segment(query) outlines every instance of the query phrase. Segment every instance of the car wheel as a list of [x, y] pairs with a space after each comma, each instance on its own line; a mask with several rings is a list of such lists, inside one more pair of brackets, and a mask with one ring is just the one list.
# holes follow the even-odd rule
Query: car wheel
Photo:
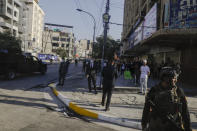
[[14, 70], [10, 70], [8, 71], [6, 76], [8, 80], [12, 80], [16, 78], [16, 72]]

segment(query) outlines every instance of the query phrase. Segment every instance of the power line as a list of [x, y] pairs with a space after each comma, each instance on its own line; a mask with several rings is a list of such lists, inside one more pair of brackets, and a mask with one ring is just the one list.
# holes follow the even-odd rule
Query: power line
[[99, 8], [99, 6], [96, 0], [93, 0], [96, 6]]
[[[84, 20], [84, 18], [80, 13], [80, 16], [84, 26], [88, 28], [89, 27], [86, 20]], [[74, 0], [74, 1], [76, 5], [77, 9], [82, 9], [82, 7], [79, 1], [80, 0]]]
[[110, 3], [110, 5], [113, 5], [125, 7], [124, 6], [121, 2], [112, 2], [114, 3]]
[[97, 35], [100, 33], [102, 24], [102, 18], [101, 20], [102, 16], [102, 13], [104, 8], [103, 4], [104, 6], [104, 0], [102, 0], [100, 7], [100, 12], [99, 10], [100, 13], [98, 17], [99, 17], [99, 19], [97, 29]]
[[111, 7], [117, 8], [120, 9], [124, 9], [124, 7], [120, 7], [115, 5], [111, 5]]

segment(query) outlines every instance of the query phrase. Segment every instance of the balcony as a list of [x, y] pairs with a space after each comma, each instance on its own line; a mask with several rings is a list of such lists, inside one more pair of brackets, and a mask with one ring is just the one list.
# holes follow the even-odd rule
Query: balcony
[[20, 1], [18, 0], [14, 0], [14, 5], [18, 6], [16, 7], [21, 7], [22, 5]]
[[9, 2], [6, 3], [8, 7], [12, 8], [12, 2], [7, 1]]
[[2, 22], [0, 22], [0, 26], [7, 29], [12, 28], [12, 25], [8, 23]]

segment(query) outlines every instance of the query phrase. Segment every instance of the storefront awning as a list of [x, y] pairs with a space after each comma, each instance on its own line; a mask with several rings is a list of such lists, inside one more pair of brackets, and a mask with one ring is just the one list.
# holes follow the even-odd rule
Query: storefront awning
[[139, 43], [133, 47], [125, 51], [125, 54], [135, 54], [139, 55], [149, 51], [152, 48], [156, 46], [159, 47], [170, 47], [180, 49], [180, 48], [184, 48], [192, 44], [193, 45], [195, 44], [197, 47], [197, 43], [195, 43], [197, 40], [197, 29], [195, 28], [191, 29], [191, 28], [189, 29], [163, 29], [159, 30], [152, 35], [152, 36], [144, 40], [143, 40]]

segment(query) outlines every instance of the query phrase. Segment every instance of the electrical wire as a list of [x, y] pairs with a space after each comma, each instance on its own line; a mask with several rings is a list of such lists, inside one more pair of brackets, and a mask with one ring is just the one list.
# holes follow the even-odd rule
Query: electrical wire
[[99, 18], [97, 26], [98, 24], [97, 28], [98, 26], [96, 34], [98, 35], [100, 33], [102, 24], [102, 17], [104, 6], [103, 7], [104, 3], [104, 0], [102, 0], [100, 7], [100, 9], [99, 13], [100, 11]]
[[110, 5], [112, 5], [124, 7], [125, 6], [121, 3], [123, 2], [111, 2]]
[[124, 9], [124, 7], [122, 7], [114, 5], [110, 5], [111, 7], [119, 9]]
[[[86, 28], [88, 28], [89, 27], [87, 22], [84, 18], [80, 12], [80, 16], [83, 23]], [[75, 4], [78, 10], [79, 9], [83, 9], [79, 1], [80, 0], [74, 0]]]

